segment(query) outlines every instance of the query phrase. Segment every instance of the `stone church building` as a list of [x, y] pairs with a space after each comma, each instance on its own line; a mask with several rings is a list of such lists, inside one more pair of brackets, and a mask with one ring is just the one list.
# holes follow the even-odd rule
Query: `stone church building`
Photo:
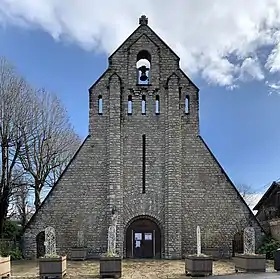
[[143, 15], [139, 21], [139, 26], [109, 58], [107, 69], [89, 90], [89, 134], [55, 185], [25, 228], [24, 237], [24, 255], [28, 258], [40, 257], [40, 235], [49, 226], [55, 228], [58, 254], [68, 254], [71, 247], [76, 247], [78, 231], [83, 231], [89, 258], [97, 257], [107, 251], [107, 235], [112, 213], [117, 214], [117, 251], [120, 256], [128, 258], [148, 257], [159, 257], [169, 259], [181, 258], [196, 251], [196, 227], [201, 226], [202, 249], [208, 248], [227, 249], [231, 252], [233, 236], [250, 224], [255, 227], [258, 241], [262, 233], [260, 225], [227, 175], [199, 134], [199, 90], [179, 66], [179, 57], [148, 25], [148, 19]]

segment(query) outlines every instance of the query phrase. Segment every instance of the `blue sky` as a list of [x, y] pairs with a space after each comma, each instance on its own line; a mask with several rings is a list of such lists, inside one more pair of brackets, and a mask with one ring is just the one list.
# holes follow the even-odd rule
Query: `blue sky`
[[[279, 76], [277, 72], [270, 73], [268, 68], [262, 67], [261, 73], [257, 67], [248, 69], [254, 72], [252, 79], [242, 79], [242, 70], [237, 77], [235, 69], [234, 74], [228, 74], [228, 68], [213, 77], [213, 69], [218, 67], [215, 63], [211, 61], [213, 68], [207, 70], [190, 70], [192, 79], [200, 89], [200, 132], [214, 154], [235, 184], [243, 183], [248, 184], [258, 191], [262, 191], [274, 180], [280, 178], [280, 131], [279, 118], [280, 96], [276, 91], [270, 94], [270, 88], [267, 84], [272, 78], [276, 89]], [[19, 24], [9, 24], [8, 20], [0, 29], [0, 55], [8, 58], [29, 83], [36, 87], [42, 87], [59, 95], [67, 109], [76, 131], [83, 138], [87, 135], [88, 125], [88, 89], [103, 72], [107, 66], [107, 55], [116, 48], [121, 41], [117, 35], [108, 48], [104, 47], [104, 38], [94, 43], [72, 36], [58, 38], [47, 28], [29, 28], [23, 27]], [[187, 69], [194, 69], [194, 62], [202, 62], [201, 58], [195, 60], [187, 56], [186, 50], [182, 48], [183, 42], [172, 39], [170, 33], [165, 33], [165, 39], [167, 43], [176, 46], [182, 57], [182, 64], [186, 73], [190, 75]], [[122, 29], [120, 38], [124, 38], [137, 27], [138, 14], [130, 28], [126, 27]], [[239, 66], [241, 70], [246, 68], [255, 56], [242, 57], [243, 64]], [[266, 46], [261, 49], [259, 62], [263, 54], [272, 50]], [[222, 60], [221, 67], [229, 67]], [[238, 87], [231, 90], [227, 88], [233, 85]], [[165, 26], [159, 24], [158, 31]], [[0, 20], [1, 18], [1, 0], [0, 2]], [[171, 37], [171, 43], [167, 39]], [[226, 61], [230, 61], [229, 57]]]

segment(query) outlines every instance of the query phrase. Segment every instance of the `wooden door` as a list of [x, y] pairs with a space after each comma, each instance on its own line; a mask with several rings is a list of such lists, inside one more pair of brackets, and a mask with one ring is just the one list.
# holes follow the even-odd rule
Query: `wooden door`
[[160, 231], [157, 225], [152, 221], [148, 219], [138, 219], [131, 224], [128, 228], [126, 234], [126, 257], [131, 258], [160, 258]]

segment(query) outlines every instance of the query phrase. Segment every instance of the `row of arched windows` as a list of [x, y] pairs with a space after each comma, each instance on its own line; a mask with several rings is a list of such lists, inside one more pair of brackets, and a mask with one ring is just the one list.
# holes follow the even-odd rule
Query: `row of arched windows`
[[[133, 104], [132, 97], [130, 94], [128, 97], [127, 111], [130, 116], [132, 114], [132, 110]], [[146, 96], [144, 95], [142, 95], [141, 106], [141, 111], [144, 116], [146, 113]], [[158, 114], [160, 113], [159, 100], [159, 95], [156, 95], [155, 104], [155, 113]]]
[[[127, 107], [127, 111], [128, 115], [132, 115], [133, 103], [132, 97], [130, 94], [128, 97]], [[103, 113], [103, 102], [102, 97], [100, 94], [98, 97], [98, 114], [102, 115], [101, 114]], [[141, 111], [144, 116], [146, 113], [146, 96], [144, 95], [142, 95], [141, 106]], [[159, 95], [156, 95], [155, 102], [155, 114], [160, 114], [160, 102]], [[190, 96], [186, 95], [185, 100], [185, 113], [188, 114], [189, 112], [189, 97]]]

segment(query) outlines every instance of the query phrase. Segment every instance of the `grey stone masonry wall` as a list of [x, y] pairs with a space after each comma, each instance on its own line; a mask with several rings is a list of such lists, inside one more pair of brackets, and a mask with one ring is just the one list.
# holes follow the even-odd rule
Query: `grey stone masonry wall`
[[[114, 74], [109, 78], [109, 105], [107, 113], [109, 114], [109, 119], [107, 132], [107, 136], [108, 174], [109, 181], [108, 182], [108, 211], [109, 219], [112, 213], [112, 209], [116, 209], [119, 216], [118, 223], [117, 231], [122, 231], [123, 224], [122, 221], [123, 202], [122, 195], [123, 197], [122, 184], [122, 174], [121, 151], [121, 121], [120, 117], [121, 113], [121, 94], [122, 96], [121, 87], [121, 81], [118, 75]], [[120, 232], [117, 236], [117, 250], [122, 252], [123, 248], [123, 242]]]
[[[180, 258], [195, 251], [196, 247], [196, 226], [200, 224], [202, 235], [202, 246], [206, 248], [224, 248], [230, 250], [233, 237], [236, 232], [240, 231], [252, 221], [257, 231], [258, 242], [261, 235], [261, 227], [200, 136], [198, 115], [199, 107], [198, 89], [179, 67], [179, 58], [154, 32], [147, 24], [147, 19], [141, 18], [141, 24], [123, 44], [110, 56], [108, 69], [89, 90], [89, 136], [86, 140], [44, 202], [26, 227], [24, 238], [25, 245], [24, 254], [28, 257], [36, 257], [36, 236], [49, 225], [56, 229], [58, 253], [69, 253], [70, 248], [77, 244], [77, 231], [83, 227], [89, 257], [96, 257], [107, 250], [107, 235], [112, 209], [116, 209], [119, 216], [117, 226], [117, 252], [122, 256], [126, 257], [126, 230], [133, 220], [142, 216], [148, 216], [156, 221], [161, 231], [161, 257], [168, 259]], [[138, 53], [143, 50], [148, 51], [151, 57], [150, 78], [150, 85], [138, 85], [136, 64]], [[145, 192], [143, 192], [143, 172], [142, 168], [143, 152], [142, 135], [146, 137], [145, 150]], [[132, 96], [132, 115], [128, 115], [127, 104], [128, 96]], [[141, 101], [144, 94], [146, 98], [146, 114], [141, 113]], [[98, 96], [102, 96], [103, 114], [98, 113]], [[159, 95], [160, 113], [155, 113], [156, 95]], [[189, 112], [185, 114], [185, 103], [186, 95], [189, 101]]]
[[201, 225], [202, 245], [203, 248], [220, 248], [230, 253], [232, 249], [232, 242], [234, 234], [242, 230], [249, 225], [250, 219], [256, 230], [258, 245], [261, 237], [261, 231], [258, 223], [228, 179], [223, 171], [214, 160], [204, 144], [201, 138], [197, 136], [194, 136], [183, 139], [182, 155], [185, 159], [182, 166], [183, 194], [183, 199], [182, 208], [183, 212], [192, 212], [192, 214], [185, 214], [183, 218], [183, 232], [182, 236], [183, 240], [183, 254], [189, 253], [195, 251], [196, 235], [194, 224]]
[[104, 141], [99, 138], [88, 137], [85, 141], [82, 147], [70, 164], [67, 169], [35, 215], [26, 228], [24, 235], [24, 256], [28, 258], [35, 258], [37, 255], [36, 240], [36, 236], [48, 226], [54, 227], [56, 233], [57, 245], [57, 252], [60, 254], [69, 254], [71, 248], [77, 244], [77, 234], [80, 228], [84, 228], [85, 243], [87, 244], [89, 254], [97, 255], [105, 251], [107, 244], [107, 240], [105, 236], [107, 233], [107, 223], [106, 219], [107, 197], [106, 178], [105, 174], [107, 169], [107, 161], [102, 158], [102, 154], [106, 152], [106, 145], [104, 145]]
[[166, 135], [165, 158], [165, 173], [166, 177], [165, 186], [165, 235], [166, 235], [165, 242], [165, 258], [169, 258], [173, 259], [182, 257], [181, 251], [182, 221], [181, 200], [182, 202], [181, 191], [182, 182], [181, 175], [181, 119], [180, 110], [179, 87], [179, 79], [176, 74], [172, 74], [168, 81], [166, 105], [167, 114], [165, 115], [166, 121], [165, 127]]

